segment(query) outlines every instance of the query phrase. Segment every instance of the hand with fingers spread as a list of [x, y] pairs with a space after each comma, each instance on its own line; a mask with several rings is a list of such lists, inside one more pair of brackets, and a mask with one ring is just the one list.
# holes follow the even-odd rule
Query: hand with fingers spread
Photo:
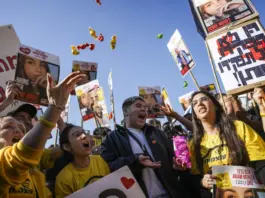
[[216, 180], [216, 177], [210, 174], [206, 174], [206, 176], [205, 174], [201, 182], [201, 183], [204, 188], [211, 189], [213, 188], [214, 180]]
[[177, 113], [173, 111], [173, 109], [168, 105], [164, 106], [160, 106], [160, 109], [164, 112], [166, 116], [175, 118], [175, 117]]
[[8, 81], [7, 83], [5, 95], [6, 95], [6, 99], [10, 101], [10, 102], [14, 102], [12, 101], [17, 98], [19, 95], [20, 88], [19, 87], [16, 83], [15, 81]]
[[161, 166], [161, 162], [152, 162], [150, 159], [150, 157], [142, 155], [139, 155], [138, 161], [139, 159], [139, 161], [143, 166], [155, 169], [156, 168], [160, 168]]
[[74, 72], [69, 75], [62, 81], [57, 85], [55, 86], [53, 85], [53, 81], [51, 75], [49, 74], [47, 74], [47, 83], [48, 81], [47, 89], [47, 93], [49, 104], [63, 110], [66, 104], [70, 93], [74, 88], [77, 82], [78, 82], [84, 79], [86, 76], [85, 74], [81, 74], [78, 70], [77, 72]]

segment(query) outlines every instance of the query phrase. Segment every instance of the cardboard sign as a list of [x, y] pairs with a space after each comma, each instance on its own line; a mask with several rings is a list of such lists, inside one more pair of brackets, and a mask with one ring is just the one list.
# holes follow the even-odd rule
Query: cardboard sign
[[177, 29], [175, 32], [170, 39], [170, 40], [167, 45], [169, 51], [177, 65], [183, 77], [184, 76], [195, 66], [195, 63], [192, 56], [187, 47], [181, 35]]
[[213, 166], [212, 169], [212, 174], [216, 176], [218, 179], [216, 180], [216, 184], [217, 188], [214, 188], [214, 193], [216, 198], [225, 197], [247, 197], [256, 198], [265, 197], [264, 185], [259, 184], [255, 176], [254, 169], [253, 169], [249, 167], [235, 166]]
[[162, 105], [161, 92], [161, 88], [158, 86], [154, 87], [138, 87], [139, 92], [139, 96], [141, 96], [145, 101], [148, 108], [148, 118], [162, 118], [164, 117], [164, 113], [161, 111], [159, 106]]
[[[12, 81], [14, 78], [15, 74], [15, 70], [17, 62], [17, 48], [20, 43], [19, 39], [12, 25], [6, 25], [4, 26], [0, 26], [0, 44], [1, 42], [0, 49], [0, 103], [4, 101], [6, 99], [5, 92], [7, 81]], [[25, 103], [16, 100], [4, 110], [0, 112], [0, 116], [4, 116], [9, 112], [13, 111], [19, 107], [21, 105]]]
[[59, 57], [24, 45], [19, 45], [18, 56], [17, 67], [16, 69], [15, 78], [21, 90], [19, 94], [18, 100], [24, 101], [45, 106], [49, 105], [48, 104], [48, 100], [46, 92], [47, 82], [47, 73], [50, 73], [53, 79], [54, 84], [58, 84], [60, 70], [59, 65]]
[[78, 99], [79, 105], [81, 112], [82, 117], [84, 121], [88, 120], [92, 118], [95, 118], [96, 122], [101, 126], [103, 126], [108, 127], [109, 125], [108, 114], [104, 96], [103, 88], [99, 87], [99, 83], [98, 80], [95, 80], [90, 82], [83, 85], [81, 85], [75, 88], [76, 94]]
[[82, 71], [80, 72], [86, 74], [87, 78], [82, 81], [80, 81], [76, 86], [85, 84], [89, 82], [97, 79], [97, 76], [98, 64], [94, 62], [77, 61], [75, 60], [73, 61], [72, 72], [77, 71]]
[[94, 198], [108, 198], [112, 197], [119, 198], [146, 198], [139, 185], [130, 170], [127, 166], [124, 166], [124, 167], [116, 171], [111, 174], [106, 176], [99, 180], [98, 180], [91, 184], [67, 197], [68, 198], [83, 198], [87, 197]]
[[195, 91], [192, 91], [188, 93], [179, 97], [179, 102], [181, 105], [184, 111], [186, 111], [190, 106], [190, 101], [191, 97], [194, 92]]
[[217, 68], [221, 77], [225, 89], [228, 94], [237, 94], [249, 91], [258, 85], [259, 86], [265, 84], [265, 34], [264, 30], [261, 25], [258, 21], [251, 21], [224, 34], [222, 34], [206, 41], [208, 45], [213, 59], [213, 61]]
[[254, 18], [258, 16], [258, 14], [254, 7], [249, 0], [210, 0], [192, 0], [194, 10], [196, 15], [195, 17], [196, 23], [198, 27], [196, 28], [202, 28], [206, 36], [209, 37], [209, 35], [217, 34], [226, 29], [230, 26], [239, 24], [243, 22]]
[[213, 84], [204, 85], [206, 86], [201, 86], [200, 89], [208, 92], [214, 95], [214, 97], [217, 93], [216, 89], [215, 84], [211, 83]]

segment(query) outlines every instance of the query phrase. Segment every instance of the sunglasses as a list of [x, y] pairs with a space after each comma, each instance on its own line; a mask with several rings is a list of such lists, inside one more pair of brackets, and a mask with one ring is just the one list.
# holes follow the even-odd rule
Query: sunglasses
[[202, 102], [206, 102], [210, 100], [210, 98], [206, 96], [204, 96], [196, 100], [193, 100], [191, 103], [192, 107], [194, 107], [198, 105], [198, 104]]

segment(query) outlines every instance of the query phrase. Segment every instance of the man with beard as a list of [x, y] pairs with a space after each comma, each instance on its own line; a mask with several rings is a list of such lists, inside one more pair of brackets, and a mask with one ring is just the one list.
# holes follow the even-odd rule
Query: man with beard
[[180, 186], [180, 182], [178, 180], [178, 172], [173, 169], [175, 166], [175, 162], [172, 143], [165, 137], [163, 132], [152, 126], [146, 124], [147, 112], [147, 106], [143, 98], [137, 96], [131, 97], [125, 100], [122, 106], [125, 121], [124, 128], [117, 125], [117, 129], [108, 134], [102, 144], [102, 151], [101, 155], [108, 164], [112, 172], [126, 165], [130, 168], [146, 196], [151, 198], [182, 197], [188, 197]]

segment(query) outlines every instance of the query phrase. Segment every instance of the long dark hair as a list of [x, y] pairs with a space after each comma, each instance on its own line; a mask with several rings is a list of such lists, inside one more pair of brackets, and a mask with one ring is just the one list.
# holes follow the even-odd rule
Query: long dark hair
[[[232, 165], [246, 165], [249, 163], [249, 159], [247, 151], [245, 145], [241, 139], [238, 135], [234, 124], [225, 113], [222, 108], [222, 107], [213, 95], [208, 92], [204, 91], [199, 91], [192, 94], [191, 101], [192, 101], [194, 97], [198, 94], [203, 94], [209, 98], [212, 102], [216, 109], [216, 119], [215, 123], [219, 130], [220, 137], [221, 141], [221, 147], [219, 151], [220, 153], [222, 148], [226, 145], [228, 147], [229, 155], [229, 160], [231, 160]], [[204, 135], [204, 129], [202, 125], [200, 119], [199, 121], [192, 106], [192, 112], [193, 134], [193, 141], [197, 168], [203, 175], [203, 159], [200, 152], [201, 150], [201, 142]]]
[[63, 147], [64, 144], [69, 144], [69, 136], [68, 136], [70, 131], [71, 131], [72, 128], [76, 127], [75, 125], [71, 124], [67, 124], [67, 125], [63, 130], [61, 133], [59, 143], [60, 141], [60, 147], [63, 152], [63, 155], [65, 159], [66, 159], [68, 163], [72, 162], [74, 159], [74, 158], [73, 154], [65, 150]]

